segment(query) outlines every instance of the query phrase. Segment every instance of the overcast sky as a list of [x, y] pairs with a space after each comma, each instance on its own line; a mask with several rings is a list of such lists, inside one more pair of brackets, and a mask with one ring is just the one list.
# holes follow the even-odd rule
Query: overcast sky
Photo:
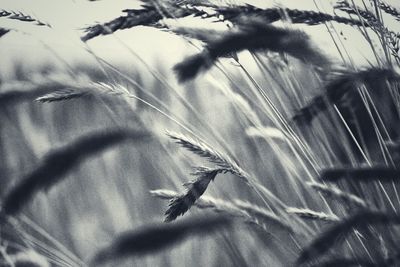
[[[0, 56], [1, 60], [0, 67], [2, 72], [6, 72], [9, 65], [16, 59], [23, 60], [28, 65], [40, 64], [44, 61], [54, 60], [54, 53], [68, 61], [91, 59], [79, 38], [82, 34], [81, 28], [97, 22], [105, 22], [121, 15], [124, 8], [140, 8], [140, 2], [135, 0], [102, 0], [93, 2], [84, 0], [37, 0], [33, 1], [19, 0], [0, 0], [0, 9], [19, 11], [33, 16], [52, 25], [52, 28], [39, 27], [30, 23], [25, 23], [4, 18], [0, 18], [0, 26], [17, 30], [0, 38]], [[88, 45], [99, 55], [107, 59], [120, 62], [129, 61], [132, 57], [125, 45], [131, 48], [149, 62], [162, 60], [166, 64], [179, 61], [182, 57], [195, 51], [192, 47], [179, 38], [153, 29], [139, 27], [134, 29], [119, 31], [113, 36], [107, 36], [99, 37], [89, 41]], [[371, 59], [371, 51], [356, 29], [348, 26], [337, 25], [338, 33], [342, 32], [341, 40], [352, 51], [349, 51], [359, 64], [365, 64], [366, 58]], [[263, 0], [250, 0], [246, 2], [263, 7], [285, 6], [291, 8], [296, 8], [306, 10], [317, 10], [315, 2], [321, 11], [333, 14], [332, 2], [325, 0], [286, 0], [281, 1]], [[325, 52], [336, 58], [338, 55], [331, 39], [324, 25], [308, 27], [296, 26], [306, 31]], [[389, 26], [393, 29], [399, 31], [400, 24], [390, 17], [385, 17]], [[388, 2], [400, 9], [399, 1], [393, 0]], [[195, 25], [202, 24], [201, 19], [197, 19]], [[194, 20], [186, 20], [184, 25], [190, 24]], [[51, 47], [52, 52], [47, 48]]]

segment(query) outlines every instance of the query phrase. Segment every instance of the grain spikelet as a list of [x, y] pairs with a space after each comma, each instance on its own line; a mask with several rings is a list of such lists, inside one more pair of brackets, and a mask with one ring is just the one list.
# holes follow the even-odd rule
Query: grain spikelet
[[226, 167], [227, 163], [219, 152], [214, 150], [208, 145], [204, 143], [199, 140], [196, 140], [188, 136], [181, 134], [167, 131], [167, 135], [177, 143], [186, 149], [201, 157], [205, 158], [212, 163], [216, 164], [219, 166]]
[[36, 97], [35, 101], [42, 102], [55, 102], [69, 100], [82, 97], [86, 95], [90, 92], [86, 92], [82, 90], [73, 89], [71, 88], [67, 88], [67, 89], [55, 91], [37, 98]]
[[304, 208], [300, 208], [290, 207], [286, 209], [286, 213], [287, 212], [291, 214], [295, 214], [300, 217], [306, 219], [315, 220], [328, 221], [335, 222], [341, 220], [334, 214], [327, 214], [323, 212], [319, 212]]
[[[362, 85], [366, 86], [370, 91], [385, 90], [379, 85], [385, 85], [388, 83], [397, 87], [400, 83], [400, 76], [391, 69], [384, 69], [373, 67], [359, 71], [340, 71], [327, 81], [324, 87], [324, 93], [313, 98], [308, 105], [299, 110], [293, 118], [294, 121], [302, 123], [310, 123], [314, 117], [328, 108], [328, 104], [335, 104], [342, 108], [343, 103], [352, 99], [357, 99], [358, 93], [357, 89]], [[352, 103], [355, 105], [359, 105], [362, 103]]]
[[[202, 195], [193, 205], [200, 209], [211, 209], [215, 212], [234, 217], [241, 217], [246, 220], [250, 220], [252, 219], [250, 215], [244, 211], [239, 209], [232, 203], [221, 199], [217, 199], [212, 197]], [[170, 190], [162, 189], [157, 190], [151, 190], [150, 193], [152, 196], [168, 200], [172, 200], [180, 196], [180, 194], [174, 191]]]
[[[241, 218], [245, 222], [256, 226], [269, 233], [273, 233], [272, 229], [277, 229], [291, 233], [295, 231], [290, 226], [273, 214], [251, 203], [247, 203], [239, 200], [233, 200], [232, 202], [203, 195], [193, 204], [199, 209], [210, 209], [214, 211], [228, 216]], [[169, 190], [159, 189], [161, 190], [153, 190], [149, 192], [156, 197], [169, 200], [173, 199], [179, 196], [177, 192]]]
[[9, 32], [11, 30], [4, 28], [0, 27], [0, 38]]
[[387, 4], [382, 1], [379, 1], [379, 5], [380, 9], [381, 9], [388, 14], [392, 15], [395, 19], [400, 21], [400, 11], [395, 8], [394, 7]]
[[36, 22], [36, 25], [40, 26], [44, 26], [51, 27], [50, 24], [46, 23], [43, 22], [30, 16], [30, 15], [23, 14], [22, 12], [16, 12], [12, 11], [0, 10], [0, 17], [6, 17], [6, 18], [20, 21], [25, 22]]
[[91, 262], [91, 266], [97, 266], [100, 264], [119, 259], [122, 257], [137, 256], [153, 253], [168, 248], [190, 236], [199, 235], [211, 234], [215, 231], [221, 228], [225, 229], [231, 225], [232, 221], [223, 216], [213, 217], [214, 216], [206, 218], [201, 217], [171, 224], [156, 224], [123, 234], [118, 237], [107, 247], [96, 253]]
[[126, 29], [141, 25], [148, 26], [162, 19], [162, 15], [158, 12], [154, 6], [150, 5], [144, 5], [142, 9], [138, 10], [124, 10], [127, 14], [119, 17], [108, 22], [104, 24], [99, 24], [88, 27], [84, 29], [85, 35], [81, 37], [81, 40], [85, 42], [91, 39], [100, 35], [104, 35], [111, 34], [118, 30]]
[[[351, 15], [356, 15], [354, 16], [361, 17], [364, 21], [364, 26], [371, 27], [373, 31], [377, 34], [381, 36], [382, 40], [390, 51], [393, 57], [395, 57], [398, 61], [399, 57], [399, 33], [390, 30], [383, 24], [382, 17], [378, 17], [374, 14], [379, 11], [375, 10], [375, 13], [357, 6], [354, 3], [350, 5], [347, 1], [339, 1], [335, 8], [345, 12]], [[378, 8], [378, 5], [380, 9], [396, 18], [396, 19], [400, 18], [398, 11], [394, 8], [386, 4], [381, 1], [375, 3]]]
[[103, 96], [112, 95], [116, 96], [123, 95], [130, 97], [131, 95], [127, 88], [122, 85], [118, 83], [91, 82], [87, 82], [86, 84], [81, 84], [71, 85], [65, 88], [51, 92], [41, 96], [34, 100], [42, 103], [64, 101], [83, 97], [91, 95], [101, 95]]
[[246, 134], [251, 137], [258, 137], [265, 138], [278, 139], [284, 141], [290, 140], [291, 139], [289, 134], [281, 130], [274, 127], [248, 127], [246, 130]]
[[248, 50], [252, 52], [269, 51], [288, 54], [304, 62], [311, 63], [320, 67], [326, 67], [329, 61], [322, 53], [313, 47], [307, 35], [301, 31], [278, 28], [271, 25], [267, 25], [263, 22], [258, 20], [247, 20], [241, 24], [239, 29], [230, 31], [226, 33], [216, 40], [207, 42], [205, 49], [200, 53], [189, 57], [174, 67], [176, 73], [179, 81], [182, 82], [195, 78], [200, 71], [209, 69], [218, 58], [245, 50]]
[[11, 105], [24, 101], [31, 101], [41, 96], [55, 92], [59, 92], [71, 90], [80, 91], [88, 91], [88, 88], [95, 88], [94, 84], [87, 75], [81, 74], [74, 76], [57, 73], [51, 73], [53, 74], [41, 75], [37, 75], [30, 78], [29, 81], [14, 81], [2, 83], [0, 89], [0, 106]]
[[313, 241], [312, 241], [310, 245], [303, 250], [299, 257], [297, 261], [298, 264], [302, 264], [310, 261], [324, 254], [332, 247], [337, 244], [339, 240], [344, 238], [351, 233], [354, 228], [360, 229], [361, 228], [365, 229], [369, 225], [373, 226], [376, 225], [396, 225], [400, 224], [400, 216], [379, 212], [365, 211], [357, 214], [341, 221], [331, 228], [323, 233]]
[[368, 207], [367, 203], [363, 200], [357, 196], [350, 193], [344, 192], [338, 188], [334, 186], [330, 185], [329, 186], [321, 183], [313, 182], [307, 182], [307, 185], [319, 192], [331, 198], [341, 201], [343, 201], [348, 204], [357, 206], [364, 209]]
[[263, 208], [248, 202], [242, 200], [236, 199], [233, 202], [238, 208], [243, 210], [255, 218], [261, 223], [268, 225], [273, 225], [288, 232], [294, 233], [294, 231], [292, 227], [277, 216], [273, 213]]
[[350, 179], [353, 181], [366, 182], [373, 181], [390, 182], [394, 182], [399, 181], [400, 177], [400, 170], [394, 168], [383, 166], [378, 166], [374, 167], [362, 167], [354, 168], [350, 167], [346, 168], [335, 168], [323, 170], [320, 176], [321, 179], [327, 181], [332, 182], [336, 182], [342, 179]]
[[170, 200], [169, 207], [165, 213], [165, 222], [170, 222], [174, 220], [179, 216], [187, 212], [200, 196], [204, 193], [208, 186], [211, 181], [215, 179], [216, 175], [219, 173], [219, 169], [208, 169], [210, 170], [205, 170], [193, 181], [184, 185], [188, 188], [186, 193]]
[[152, 26], [156, 23], [164, 18], [179, 18], [187, 16], [193, 13], [193, 9], [188, 9], [178, 5], [171, 3], [167, 5], [159, 5], [149, 2], [149, 3], [142, 5], [142, 9], [129, 9], [123, 10], [126, 14], [104, 24], [99, 24], [88, 27], [84, 29], [86, 33], [80, 39], [85, 42], [91, 39], [100, 35], [106, 35], [111, 34], [119, 30], [127, 29], [138, 26]]
[[223, 169], [227, 172], [229, 172], [247, 181], [248, 174], [238, 166], [236, 162], [235, 162], [227, 156], [217, 151], [204, 142], [200, 140], [196, 140], [188, 136], [182, 134], [171, 132], [167, 132], [167, 135], [174, 140], [183, 147], [188, 150], [201, 157], [206, 159], [210, 162], [215, 164]]
[[32, 90], [17, 90], [0, 93], [0, 105], [4, 107], [5, 106], [16, 104], [22, 102], [28, 101], [32, 101], [34, 99], [39, 97], [44, 94], [48, 94], [49, 92], [53, 91], [53, 89], [49, 87], [36, 87]]
[[351, 5], [346, 1], [338, 1], [334, 8], [340, 10], [349, 14], [352, 15], [360, 16], [361, 18], [365, 20], [364, 25], [370, 24], [371, 25], [376, 25], [380, 23], [374, 14], [368, 10], [366, 10], [355, 5]]
[[70, 171], [88, 157], [100, 152], [111, 146], [115, 145], [123, 141], [142, 139], [149, 136], [148, 133], [141, 132], [125, 129], [120, 130], [113, 130], [94, 132], [88, 134], [80, 137], [71, 143], [48, 153], [44, 158], [38, 167], [31, 172], [9, 191], [3, 199], [2, 212], [7, 215], [16, 215], [35, 195], [39, 191], [49, 189], [58, 182]]
[[214, 8], [216, 14], [203, 14], [203, 16], [222, 16], [224, 20], [228, 20], [234, 23], [240, 23], [242, 17], [256, 17], [262, 19], [266, 23], [272, 23], [279, 20], [290, 20], [291, 23], [299, 24], [316, 25], [331, 21], [344, 24], [358, 26], [362, 25], [361, 21], [334, 15], [334, 16], [325, 13], [305, 10], [301, 10], [285, 8], [270, 8], [262, 9], [249, 4], [244, 6], [236, 6], [218, 7]]

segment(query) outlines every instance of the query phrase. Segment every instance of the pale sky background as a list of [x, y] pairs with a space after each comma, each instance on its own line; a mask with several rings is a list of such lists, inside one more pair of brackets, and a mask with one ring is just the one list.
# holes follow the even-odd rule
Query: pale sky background
[[[5, 18], [0, 18], [0, 26], [17, 30], [0, 38], [0, 69], [3, 75], [13, 70], [9, 68], [15, 60], [21, 60], [28, 66], [33, 67], [46, 61], [57, 62], [54, 53], [69, 62], [90, 62], [93, 58], [84, 50], [84, 45], [79, 38], [82, 34], [81, 28], [99, 22], [106, 22], [121, 15], [123, 9], [140, 7], [140, 2], [135, 0], [103, 0], [92, 2], [85, 0], [37, 0], [33, 1], [21, 0], [0, 0], [0, 9], [19, 11], [31, 15], [40, 20], [51, 24], [53, 28], [40, 27], [31, 23], [15, 21]], [[124, 45], [128, 46], [150, 63], [165, 63], [167, 66], [180, 61], [184, 56], [195, 52], [194, 48], [182, 39], [160, 31], [143, 27], [139, 27], [132, 29], [119, 31], [113, 36], [101, 36], [89, 41], [88, 45], [100, 56], [113, 62], [125, 63], [135, 59]], [[336, 29], [343, 34], [341, 40], [358, 64], [366, 64], [366, 58], [373, 61], [371, 50], [357, 30], [349, 26], [335, 24]], [[271, 7], [282, 6], [304, 10], [317, 10], [316, 5], [324, 12], [333, 14], [332, 1], [322, 0], [250, 0], [245, 2], [262, 7]], [[310, 35], [318, 46], [330, 56], [339, 60], [335, 47], [324, 25], [318, 26], [305, 26], [295, 25]], [[386, 23], [393, 31], [400, 31], [400, 24], [391, 17], [385, 15]], [[201, 18], [184, 20], [185, 25], [208, 25]], [[387, 2], [400, 9], [400, 1], [392, 0]], [[54, 51], [50, 53], [46, 46]]]

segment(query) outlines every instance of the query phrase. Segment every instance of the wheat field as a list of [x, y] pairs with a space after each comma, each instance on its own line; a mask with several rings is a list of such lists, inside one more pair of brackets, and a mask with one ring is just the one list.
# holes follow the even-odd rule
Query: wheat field
[[5, 0], [0, 2], [0, 208], [0, 266], [341, 266], [400, 266], [400, 197], [399, 193], [400, 165], [400, 55], [400, 5], [395, 1], [370, 0], [344, 1], [239, 1], [227, 0], [59, 1], [40, 0], [36, 4]]

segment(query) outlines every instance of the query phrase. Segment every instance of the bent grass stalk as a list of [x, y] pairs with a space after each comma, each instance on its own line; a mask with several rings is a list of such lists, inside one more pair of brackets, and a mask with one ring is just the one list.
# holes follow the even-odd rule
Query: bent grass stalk
[[[237, 163], [232, 160], [227, 156], [213, 149], [207, 144], [200, 140], [194, 140], [187, 136], [180, 134], [172, 133], [166, 133], [179, 144], [190, 151], [204, 158], [220, 167], [223, 171], [231, 173], [242, 180], [246, 184], [253, 190], [254, 190], [264, 203], [269, 209], [279, 213], [280, 216], [288, 216], [283, 211], [287, 206], [277, 197], [268, 189], [253, 179], [251, 177], [248, 173], [240, 168]], [[303, 227], [305, 232], [313, 232], [313, 230], [301, 220], [297, 220], [299, 224]], [[266, 200], [272, 201], [271, 204]], [[293, 219], [297, 219], [296, 217]]]

